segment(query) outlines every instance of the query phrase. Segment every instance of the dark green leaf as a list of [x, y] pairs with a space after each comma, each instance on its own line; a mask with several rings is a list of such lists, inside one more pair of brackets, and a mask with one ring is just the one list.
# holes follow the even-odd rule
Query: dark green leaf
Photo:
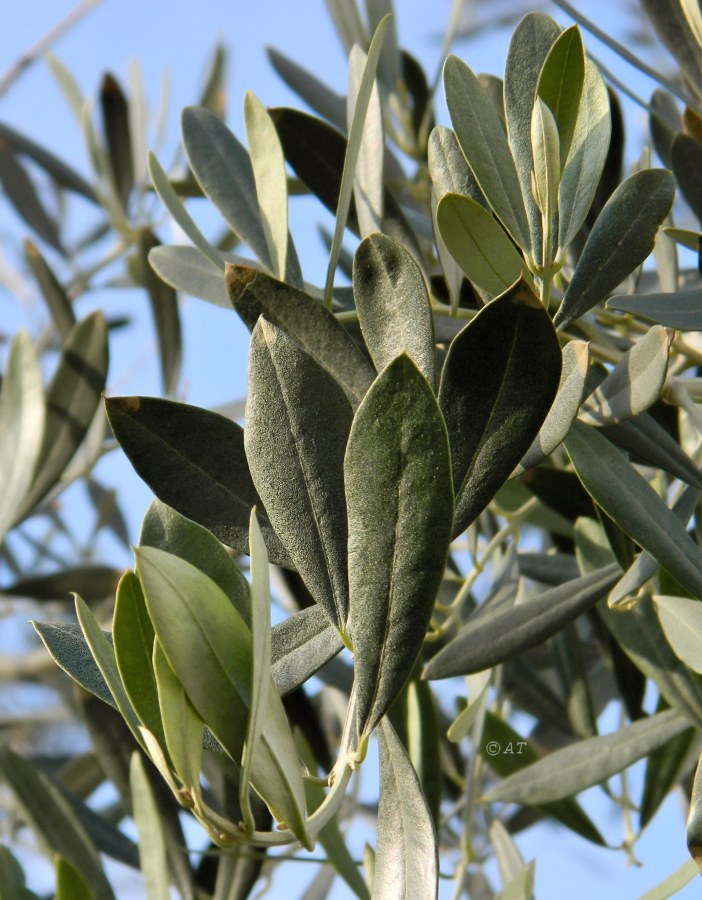
[[187, 107], [182, 114], [183, 141], [193, 173], [204, 192], [215, 205], [235, 233], [247, 244], [266, 267], [272, 266], [261, 220], [253, 171], [248, 153], [234, 135], [214, 114], [203, 108]]
[[182, 357], [182, 347], [181, 328], [176, 291], [158, 277], [149, 262], [149, 252], [161, 244], [149, 228], [141, 228], [138, 233], [137, 244], [138, 252], [139, 272], [142, 284], [146, 289], [149, 298], [158, 340], [163, 388], [166, 393], [174, 393], [179, 379]]
[[675, 188], [672, 173], [661, 169], [645, 169], [634, 174], [616, 189], [596, 220], [554, 320], [556, 327], [563, 328], [602, 300], [651, 254], [658, 229], [671, 209]]
[[679, 2], [663, 7], [655, 0], [642, 0], [641, 6], [654, 28], [659, 39], [676, 59], [685, 77], [694, 87], [697, 94], [702, 96], [702, 65], [699, 42], [689, 24], [684, 2]]
[[58, 481], [84, 440], [93, 421], [106, 383], [109, 358], [106, 323], [102, 312], [97, 311], [78, 322], [73, 328], [64, 345], [57, 369], [47, 390], [46, 401], [47, 414], [42, 445], [31, 487], [23, 502], [20, 515], [25, 516], [42, 500]]
[[106, 142], [110, 174], [116, 194], [124, 210], [127, 209], [131, 192], [134, 186], [134, 164], [127, 99], [115, 77], [108, 73], [103, 78], [100, 90], [100, 104], [102, 116], [102, 124]]
[[689, 728], [653, 752], [647, 759], [643, 794], [640, 805], [639, 818], [639, 826], [642, 830], [653, 818], [661, 804], [671, 792], [684, 773], [684, 767], [689, 758], [692, 745], [695, 738], [695, 728]]
[[690, 720], [679, 710], [668, 710], [648, 717], [610, 734], [590, 738], [556, 751], [537, 762], [519, 771], [488, 792], [485, 798], [486, 802], [506, 802], [532, 804], [541, 804], [560, 800], [606, 780], [653, 751], [690, 727]]
[[315, 600], [321, 604], [334, 624], [344, 631], [348, 612], [348, 589], [346, 575], [346, 512], [343, 497], [343, 454], [352, 419], [352, 408], [338, 383], [283, 331], [262, 318], [253, 332], [249, 360], [249, 391], [246, 409], [245, 448], [253, 480], [266, 507], [272, 524]]
[[679, 111], [677, 103], [673, 95], [658, 87], [651, 95], [649, 125], [654, 147], [663, 164], [668, 168], [672, 168], [672, 146], [675, 135], [683, 130], [682, 118]]
[[689, 852], [702, 873], [702, 755], [698, 763], [694, 779], [688, 817], [686, 824], [686, 838]]
[[525, 282], [521, 281], [484, 308], [452, 342], [443, 370], [439, 393], [439, 402], [446, 420], [452, 455], [453, 477], [456, 493], [456, 520], [454, 534], [460, 533], [474, 520], [510, 475], [536, 437], [557, 392], [561, 371], [561, 353], [557, 338], [546, 311]]
[[253, 330], [260, 315], [289, 334], [316, 362], [338, 381], [353, 407], [357, 407], [372, 382], [375, 372], [347, 332], [321, 302], [298, 290], [250, 267], [238, 266], [227, 266], [225, 277], [226, 286], [232, 303], [248, 327]]
[[406, 354], [401, 356], [383, 370], [356, 413], [346, 452], [344, 468], [349, 525], [349, 587], [359, 734], [370, 734], [408, 678], [425, 637], [443, 571], [451, 535], [453, 506], [449, 453], [445, 427], [431, 388]]
[[57, 223], [47, 212], [37, 191], [27, 171], [17, 158], [8, 142], [0, 134], [0, 183], [7, 198], [20, 218], [43, 240], [59, 253], [64, 253], [62, 246]]
[[266, 51], [273, 68], [288, 86], [312, 109], [340, 130], [344, 130], [346, 126], [346, 107], [345, 98], [334, 92], [322, 81], [274, 48], [268, 47]]
[[63, 287], [34, 243], [28, 239], [24, 240], [25, 257], [49, 310], [54, 323], [62, 340], [66, 340], [76, 321], [71, 301]]
[[0, 749], [0, 773], [12, 791], [48, 854], [60, 853], [79, 870], [94, 893], [97, 900], [114, 900], [114, 894], [104, 874], [97, 851], [88, 834], [75, 816], [70, 806], [58, 789], [46, 775], [35, 768], [31, 763], [5, 747]]
[[565, 442], [565, 446], [580, 480], [595, 501], [619, 527], [669, 571], [692, 594], [702, 599], [702, 551], [690, 538], [681, 522], [630, 463], [596, 430], [575, 421]]
[[498, 217], [517, 244], [525, 251], [531, 247], [528, 221], [518, 175], [503, 126], [492, 102], [469, 67], [455, 56], [449, 56], [444, 67], [444, 81], [447, 103], [456, 135], [470, 167], [483, 193]]
[[686, 134], [680, 133], [675, 135], [672, 143], [671, 154], [672, 167], [677, 183], [685, 198], [698, 220], [702, 220], [702, 180], [701, 176], [702, 158], [702, 146], [698, 141]]
[[280, 694], [284, 696], [296, 689], [338, 653], [344, 647], [336, 629], [331, 623], [321, 607], [314, 605], [297, 613], [275, 626], [272, 631], [272, 675]]
[[97, 202], [93, 189], [83, 177], [51, 153], [43, 146], [36, 143], [5, 124], [0, 122], [0, 138], [15, 151], [28, 157], [47, 172], [59, 185], [75, 192], [92, 201]]
[[402, 744], [386, 718], [379, 726], [380, 774], [380, 799], [378, 811], [377, 842], [373, 896], [377, 900], [395, 900], [399, 897], [410, 897], [414, 900], [434, 900], [438, 895], [438, 856], [435, 835], [431, 817], [416, 774]]
[[385, 235], [373, 233], [359, 245], [354, 258], [353, 277], [354, 298], [363, 336], [376, 368], [379, 372], [401, 353], [405, 351], [433, 387], [435, 381], [435, 354], [433, 321], [429, 298], [422, 273], [414, 260], [404, 247]]
[[52, 574], [22, 579], [0, 589], [0, 593], [10, 596], [52, 601], [61, 600], [70, 600], [71, 593], [78, 592], [89, 602], [100, 600], [113, 596], [122, 571], [103, 565], [86, 565], [67, 568]]
[[438, 652], [425, 667], [424, 678], [438, 679], [467, 674], [487, 669], [543, 642], [597, 603], [617, 581], [621, 573], [619, 566], [614, 563], [592, 574], [567, 582], [514, 606], [497, 608], [493, 613], [482, 611], [469, 618], [457, 636]]
[[[106, 398], [106, 408], [113, 431], [136, 471], [163, 502], [206, 528], [224, 543], [241, 552], [248, 552], [248, 517], [253, 506], [263, 507], [251, 480], [244, 450], [243, 429], [225, 417], [200, 408], [155, 398], [126, 397], [122, 398]], [[264, 527], [270, 559], [280, 564], [289, 564], [289, 557], [271, 527]]]

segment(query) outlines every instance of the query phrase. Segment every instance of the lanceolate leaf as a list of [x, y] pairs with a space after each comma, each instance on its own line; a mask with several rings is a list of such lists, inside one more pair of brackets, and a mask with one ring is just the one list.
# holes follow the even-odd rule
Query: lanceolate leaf
[[122, 206], [126, 210], [131, 192], [134, 186], [134, 170], [132, 144], [129, 119], [128, 102], [118, 82], [111, 74], [107, 73], [103, 78], [100, 89], [100, 104], [110, 176], [117, 196]]
[[702, 219], [702, 179], [700, 175], [700, 168], [702, 164], [702, 147], [696, 139], [684, 133], [675, 134], [672, 144], [671, 153], [672, 168], [677, 182], [687, 202], [698, 219]]
[[444, 81], [447, 103], [456, 135], [470, 167], [483, 193], [498, 217], [517, 244], [524, 250], [530, 249], [529, 226], [516, 168], [502, 124], [492, 102], [469, 67], [455, 56], [449, 56], [444, 68]]
[[77, 591], [89, 602], [105, 599], [113, 595], [121, 574], [119, 570], [103, 565], [88, 565], [65, 568], [55, 573], [23, 579], [0, 588], [0, 593], [9, 596], [54, 601], [69, 600], [72, 592]]
[[661, 169], [645, 169], [634, 174], [616, 189], [595, 222], [577, 266], [554, 320], [556, 326], [562, 328], [600, 302], [651, 253], [659, 226], [671, 210], [675, 189], [672, 173]]
[[[381, 102], [377, 83], [373, 83], [366, 111], [361, 141], [355, 168], [353, 191], [361, 238], [382, 230], [384, 188], [383, 183], [384, 145], [385, 145]], [[347, 118], [349, 134], [353, 123], [353, 118], [367, 60], [367, 56], [359, 46], [354, 46], [349, 56], [349, 85], [347, 97]]]
[[264, 265], [270, 267], [271, 261], [260, 214], [253, 171], [248, 153], [228, 128], [211, 112], [203, 108], [187, 107], [182, 116], [183, 141], [193, 173], [204, 192], [215, 205], [236, 234], [245, 241]]
[[639, 816], [641, 830], [651, 821], [663, 802], [683, 776], [689, 762], [691, 748], [696, 737], [696, 728], [690, 727], [651, 754], [647, 759], [643, 794], [641, 800]]
[[618, 564], [612, 564], [592, 574], [561, 584], [536, 597], [510, 607], [499, 606], [494, 612], [480, 611], [469, 619], [459, 633], [429, 661], [424, 672], [424, 678], [437, 679], [477, 672], [489, 668], [537, 645], [558, 632], [601, 599], [619, 578], [621, 571]]
[[536, 436], [556, 395], [561, 373], [561, 353], [557, 338], [546, 311], [524, 281], [520, 281], [482, 310], [452, 342], [442, 373], [439, 400], [447, 425], [452, 456], [453, 478], [456, 494], [456, 518], [454, 534], [460, 533], [472, 522], [508, 478]]
[[[55, 900], [95, 900], [95, 895], [88, 885], [79, 870], [61, 855], [57, 855], [55, 863], [56, 883]], [[22, 893], [15, 895], [20, 900], [26, 900]]]
[[253, 268], [241, 266], [227, 266], [225, 280], [231, 302], [249, 328], [253, 330], [260, 315], [290, 335], [323, 368], [338, 381], [353, 407], [357, 407], [376, 375], [366, 357], [362, 354], [345, 329], [320, 301]]
[[344, 129], [346, 125], [346, 106], [344, 97], [334, 92], [321, 80], [274, 48], [268, 47], [267, 52], [270, 62], [277, 73], [290, 88], [312, 109], [339, 129]]
[[585, 74], [585, 56], [581, 37], [578, 27], [574, 24], [560, 35], [551, 48], [540, 72], [537, 90], [538, 95], [551, 111], [554, 117], [558, 130], [561, 165], [562, 171], [570, 149], [579, 109]]
[[560, 34], [560, 28], [554, 20], [543, 13], [533, 12], [525, 16], [518, 25], [511, 40], [505, 68], [504, 93], [504, 102], [509, 143], [515, 161], [530, 226], [532, 247], [537, 259], [541, 257], [542, 242], [540, 213], [532, 198], [531, 185], [531, 174], [534, 166], [531, 139], [531, 119], [540, 71], [551, 47]]
[[348, 611], [348, 589], [346, 575], [346, 520], [343, 490], [343, 455], [352, 417], [351, 407], [337, 382], [281, 330], [261, 318], [253, 333], [249, 361], [249, 392], [246, 410], [245, 448], [253, 480], [261, 495], [271, 520], [308, 588], [338, 628], [344, 629]]
[[562, 161], [563, 169], [559, 194], [559, 245], [563, 251], [573, 240], [582, 226], [594, 199], [607, 157], [612, 129], [609, 97], [605, 83], [596, 65], [590, 60], [586, 60], [584, 81], [577, 118], [568, 157]]
[[487, 208], [487, 203], [464, 156], [453, 130], [443, 126], [436, 126], [431, 132], [428, 149], [428, 165], [433, 187], [438, 201], [445, 193], [454, 193], [469, 197]]
[[[224, 543], [242, 552], [248, 552], [248, 518], [253, 505], [263, 508], [252, 482], [244, 450], [243, 429], [224, 416], [196, 407], [155, 398], [140, 397], [106, 398], [106, 408], [113, 431], [137, 472], [162, 501], [205, 527]], [[289, 564], [289, 557], [271, 527], [262, 523], [271, 560], [284, 565]]]
[[25, 331], [19, 331], [13, 339], [0, 391], [0, 483], [3, 487], [0, 496], [0, 541], [16, 519], [32, 481], [36, 463], [40, 456], [45, 419], [45, 410], [41, 371], [37, 351]]
[[538, 762], [519, 771], [488, 792], [485, 798], [487, 802], [501, 801], [528, 804], [541, 804], [560, 800], [606, 780], [626, 768], [690, 727], [690, 721], [684, 713], [678, 710], [668, 710], [648, 717], [613, 733], [584, 740], [554, 752]]
[[297, 613], [275, 626], [272, 631], [272, 675], [279, 693], [284, 696], [302, 684], [344, 647], [336, 629], [331, 623], [321, 607], [314, 605]]
[[695, 672], [702, 673], [702, 603], [682, 597], [670, 596], [655, 596], [655, 602], [656, 610], [667, 639], [677, 657]]
[[163, 281], [186, 294], [199, 298], [218, 306], [230, 308], [221, 267], [215, 265], [211, 259], [205, 256], [195, 246], [156, 246], [149, 254], [149, 263]]
[[398, 897], [410, 897], [417, 900], [434, 900], [438, 894], [438, 855], [433, 824], [416, 774], [403, 746], [386, 718], [379, 727], [380, 769], [380, 799], [378, 811], [378, 840], [375, 864], [375, 873], [372, 896], [378, 900], [394, 900]]
[[[137, 570], [157, 637], [171, 666], [197, 712], [236, 763], [240, 762], [251, 694], [251, 633], [227, 597], [213, 581], [186, 562], [154, 548], [142, 547], [137, 550]], [[291, 734], [279, 696], [273, 688], [268, 695], [268, 709], [258, 753], [253, 761], [252, 780], [254, 786], [270, 806], [273, 814], [306, 844], [304, 817], [304, 792], [301, 774]]]
[[686, 827], [686, 838], [689, 851], [702, 873], [702, 755], [698, 763], [693, 784], [690, 806]]
[[687, 79], [694, 85], [697, 93], [702, 95], [702, 63], [699, 56], [699, 42], [689, 24], [683, 2], [672, 4], [669, 9], [664, 9], [654, 0], [642, 0], [642, 7], [662, 42], [675, 58]]
[[69, 804], [60, 791], [45, 774], [36, 769], [29, 761], [14, 753], [8, 748], [0, 748], [0, 775], [13, 792], [49, 856], [58, 852], [78, 869], [94, 893], [96, 900], [114, 900], [114, 894], [103, 871], [97, 851], [88, 834], [75, 816]]
[[33, 183], [24, 167], [17, 157], [4, 137], [0, 134], [0, 187], [17, 214], [37, 235], [59, 253], [64, 253], [62, 246], [57, 224], [48, 214]]
[[622, 357], [615, 367], [584, 403], [579, 417], [584, 423], [596, 426], [615, 423], [641, 413], [658, 401], [666, 377], [670, 348], [674, 332], [658, 326], [651, 329], [646, 336], [637, 341]]
[[674, 293], [661, 293], [630, 295], [616, 295], [607, 301], [606, 307], [632, 313], [641, 318], [656, 322], [667, 327], [683, 331], [695, 331], [702, 330], [702, 291], [698, 288]]
[[508, 235], [490, 212], [472, 198], [450, 193], [444, 195], [439, 202], [436, 214], [440, 236], [449, 251], [468, 278], [481, 288], [493, 295], [502, 293], [520, 277], [524, 267], [524, 262]]
[[583, 341], [570, 341], [563, 349], [563, 362], [560, 382], [556, 397], [537, 436], [513, 473], [514, 477], [533, 467], [551, 454], [567, 435], [571, 425], [579, 410], [588, 368], [588, 344]]
[[693, 595], [702, 598], [702, 551], [690, 538], [681, 522], [622, 454], [594, 429], [575, 421], [564, 444], [580, 480], [595, 501], [619, 527], [661, 564]]
[[353, 275], [354, 298], [364, 339], [376, 368], [379, 372], [403, 352], [410, 356], [432, 387], [435, 381], [435, 354], [433, 321], [429, 298], [422, 273], [410, 254], [397, 242], [381, 234], [373, 234], [361, 243], [354, 258]]
[[55, 662], [74, 680], [82, 687], [106, 703], [116, 708], [116, 703], [78, 625], [71, 623], [56, 624], [33, 621], [32, 624]]
[[139, 851], [141, 868], [143, 872], [148, 900], [169, 900], [170, 896], [169, 878], [165, 840], [159, 811], [150, 785], [145, 772], [141, 755], [136, 751], [132, 756], [130, 767], [130, 784], [135, 823], [139, 834]]
[[25, 257], [46, 303], [62, 340], [67, 338], [76, 321], [74, 311], [70, 300], [65, 290], [48, 264], [34, 243], [28, 239], [24, 240]]
[[383, 370], [356, 413], [347, 448], [344, 467], [349, 526], [349, 571], [350, 613], [355, 661], [358, 733], [369, 735], [407, 680], [424, 639], [443, 572], [452, 528], [452, 489], [448, 446], [444, 424], [431, 388], [406, 354], [401, 356]]
[[107, 328], [102, 312], [95, 312], [76, 324], [66, 340], [57, 369], [47, 391], [46, 404], [46, 422], [41, 449], [31, 487], [23, 502], [20, 515], [27, 515], [57, 482], [83, 441], [94, 418], [107, 377], [108, 358]]

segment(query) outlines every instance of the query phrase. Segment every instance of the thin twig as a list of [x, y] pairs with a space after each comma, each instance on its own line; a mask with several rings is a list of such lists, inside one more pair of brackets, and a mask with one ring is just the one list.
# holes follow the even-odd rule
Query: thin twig
[[95, 7], [100, 4], [103, 0], [83, 0], [77, 6], [55, 25], [38, 41], [20, 56], [0, 78], [0, 96], [2, 96], [20, 76], [23, 72], [39, 59], [53, 44], [79, 20]]

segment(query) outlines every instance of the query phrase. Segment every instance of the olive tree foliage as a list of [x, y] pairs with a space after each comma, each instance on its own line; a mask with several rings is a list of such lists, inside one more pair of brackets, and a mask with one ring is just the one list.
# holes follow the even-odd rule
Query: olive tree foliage
[[[537, 861], [523, 862], [513, 836], [545, 819], [602, 849], [635, 861], [637, 839], [671, 791], [691, 797], [686, 839], [693, 859], [646, 896], [664, 899], [693, 878], [702, 854], [702, 778], [693, 780], [702, 738], [702, 555], [696, 516], [701, 486], [702, 288], [698, 267], [680, 264], [699, 253], [701, 233], [674, 227], [672, 213], [702, 217], [702, 17], [696, 2], [640, 4], [679, 67], [648, 103], [653, 147], [625, 174], [621, 102], [586, 51], [578, 24], [563, 29], [543, 11], [528, 14], [515, 26], [502, 79], [476, 74], [463, 59], [448, 55], [436, 97], [419, 62], [399, 47], [391, 0], [356, 6], [332, 0], [326, 3], [348, 54], [348, 95], [342, 98], [295, 62], [271, 50], [271, 63], [312, 112], [265, 107], [252, 92], [245, 97], [245, 141], [223, 121], [224, 53], [218, 49], [203, 95], [181, 115], [185, 165], [170, 174], [144, 146], [143, 88], [104, 76], [93, 116], [65, 66], [49, 63], [85, 129], [92, 169], [87, 177], [0, 122], [0, 179], [5, 197], [30, 229], [25, 262], [51, 313], [52, 328], [36, 340], [20, 330], [9, 345], [0, 394], [0, 514], [4, 593], [43, 601], [75, 592], [75, 618], [33, 622], [51, 657], [77, 684], [73, 704], [92, 736], [91, 752], [58, 761], [3, 746], [0, 771], [18, 815], [55, 861], [57, 898], [113, 898], [104, 855], [142, 870], [148, 897], [244, 898], [290, 858], [326, 860], [314, 890], [338, 876], [357, 897], [433, 899], [441, 878], [453, 879], [453, 896], [531, 898]], [[158, 397], [100, 396], [106, 385], [110, 332], [125, 325], [96, 312], [77, 321], [74, 305], [104, 274], [144, 290], [152, 307], [166, 395], [177, 387], [181, 350], [179, 292], [227, 308], [251, 329], [245, 427], [219, 413]], [[117, 501], [90, 473], [107, 451], [124, 453], [153, 493], [129, 571], [94, 562], [90, 551], [97, 533], [108, 528], [129, 544]], [[312, 195], [335, 216], [326, 273], [303, 273], [287, 214], [298, 193]], [[56, 191], [95, 207], [95, 227], [71, 244], [35, 181], [38, 168]], [[81, 478], [88, 485], [96, 520], [88, 536], [74, 537], [63, 490]], [[604, 817], [620, 809], [620, 838], [605, 837], [576, 795], [600, 785]], [[33, 898], [15, 856], [0, 848], [0, 895]], [[352, 786], [370, 763], [369, 745], [379, 749], [378, 803], [360, 803]], [[187, 209], [195, 197], [217, 210], [226, 230], [206, 237]], [[352, 855], [346, 835], [369, 815], [377, 825], [361, 861]], [[155, 223], [165, 209], [190, 243], [163, 247]], [[105, 780], [115, 785], [117, 802], [98, 810], [86, 800]], [[632, 796], [625, 770], [644, 759], [643, 789]], [[46, 668], [34, 658], [16, 677], [41, 678]], [[434, 108], [445, 101], [452, 127], [434, 125]], [[138, 845], [118, 827], [129, 816], [137, 822]], [[54, 376], [45, 387], [40, 361], [53, 356]], [[484, 868], [497, 858], [499, 884]]]

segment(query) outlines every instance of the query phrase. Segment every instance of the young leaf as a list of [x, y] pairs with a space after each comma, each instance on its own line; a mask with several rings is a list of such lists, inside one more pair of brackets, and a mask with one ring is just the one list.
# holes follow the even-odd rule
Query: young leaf
[[369, 735], [406, 682], [425, 637], [443, 571], [451, 535], [453, 505], [449, 453], [445, 427], [431, 388], [412, 362], [404, 353], [383, 370], [356, 413], [344, 460], [345, 489], [348, 509], [350, 614], [355, 661], [358, 730], [360, 735]]
[[537, 99], [532, 116], [532, 143], [534, 159], [534, 185], [537, 202], [544, 222], [553, 223], [557, 212], [557, 200], [560, 175], [560, 150], [558, 142], [558, 129], [555, 119], [548, 106], [541, 99]]
[[183, 142], [193, 172], [203, 191], [215, 205], [236, 235], [246, 242], [266, 268], [271, 268], [271, 260], [260, 214], [253, 170], [248, 153], [233, 134], [214, 114], [203, 108], [186, 107], [182, 115]]
[[422, 273], [411, 255], [397, 242], [381, 234], [374, 234], [362, 241], [354, 256], [353, 277], [354, 298], [362, 332], [374, 365], [379, 372], [403, 352], [409, 356], [432, 386], [435, 382], [435, 354], [433, 321], [429, 298]]
[[424, 673], [425, 679], [439, 679], [482, 671], [489, 668], [537, 645], [558, 632], [601, 599], [618, 580], [621, 569], [614, 563], [589, 575], [567, 582], [514, 606], [497, 608], [494, 612], [479, 611], [470, 617], [457, 636], [447, 643], [427, 664]]
[[605, 781], [690, 727], [690, 720], [682, 711], [671, 709], [645, 718], [613, 733], [583, 740], [554, 752], [534, 764], [519, 771], [489, 791], [484, 798], [486, 802], [507, 802], [533, 805], [553, 802], [578, 793], [587, 788]]
[[343, 497], [343, 454], [352, 419], [352, 410], [339, 384], [279, 328], [261, 318], [253, 332], [249, 360], [249, 391], [246, 410], [245, 448], [253, 480], [266, 506], [270, 519], [312, 595], [339, 629], [345, 629], [348, 610], [348, 589], [346, 575], [346, 512]]
[[263, 730], [264, 719], [268, 703], [268, 694], [271, 681], [271, 602], [268, 560], [264, 543], [253, 508], [250, 518], [249, 542], [251, 558], [250, 568], [251, 578], [251, 628], [252, 642], [251, 665], [251, 688], [249, 710], [242, 759], [239, 789], [239, 800], [245, 825], [250, 832], [256, 829], [250, 801], [250, 779], [253, 761]]
[[0, 390], [0, 482], [3, 486], [0, 502], [0, 541], [18, 516], [31, 486], [37, 463], [41, 455], [42, 441], [45, 425], [45, 406], [41, 372], [37, 351], [26, 332], [20, 330], [12, 340], [7, 363]]
[[65, 797], [51, 779], [22, 757], [3, 746], [0, 750], [0, 775], [12, 791], [44, 848], [51, 855], [58, 853], [75, 866], [94, 893], [96, 900], [115, 900], [114, 894], [102, 868], [98, 853], [89, 835], [77, 819]]
[[400, 741], [386, 718], [379, 726], [380, 774], [380, 799], [378, 811], [378, 839], [375, 864], [375, 873], [372, 895], [377, 900], [394, 900], [399, 896], [422, 900], [435, 900], [438, 894], [438, 855], [433, 823], [415, 771]]
[[[197, 407], [154, 398], [138, 397], [105, 399], [108, 417], [114, 433], [137, 472], [162, 501], [209, 530], [224, 543], [244, 553], [248, 552], [248, 521], [251, 507], [263, 507], [251, 480], [244, 450], [243, 428], [223, 416]], [[289, 564], [289, 556], [270, 526], [263, 524], [270, 559], [283, 565]]]
[[652, 328], [623, 355], [615, 367], [585, 401], [579, 415], [580, 420], [590, 425], [599, 426], [613, 423], [638, 415], [654, 404], [659, 398], [666, 378], [670, 349], [674, 333], [657, 325]]
[[563, 360], [561, 377], [555, 400], [531, 446], [514, 471], [511, 477], [516, 477], [539, 463], [546, 458], [561, 444], [578, 412], [582, 398], [588, 367], [588, 344], [583, 341], [571, 341], [563, 347]]
[[229, 309], [230, 305], [222, 276], [223, 259], [220, 266], [216, 266], [210, 258], [203, 256], [200, 250], [190, 246], [176, 246], [156, 246], [149, 254], [149, 264], [163, 281], [185, 294], [199, 298], [215, 305]]
[[[229, 600], [216, 583], [187, 562], [155, 548], [142, 547], [137, 550], [137, 569], [156, 634], [167, 659], [193, 706], [235, 763], [240, 762], [251, 694], [251, 633]], [[278, 818], [306, 846], [304, 788], [290, 729], [278, 693], [270, 689], [262, 739], [252, 768], [252, 784]]]
[[702, 551], [690, 538], [680, 521], [630, 463], [596, 430], [575, 421], [564, 443], [578, 476], [588, 492], [596, 502], [618, 526], [662, 565], [693, 595], [702, 598]]
[[538, 97], [547, 105], [553, 115], [557, 127], [562, 171], [569, 153], [578, 116], [585, 75], [585, 58], [581, 35], [576, 24], [562, 32], [553, 44], [541, 69], [537, 90]]
[[523, 274], [524, 262], [508, 235], [488, 210], [472, 198], [448, 192], [440, 199], [436, 212], [437, 224], [442, 241], [468, 278], [491, 295], [502, 294]]
[[[360, 234], [364, 238], [382, 229], [384, 191], [383, 186], [384, 139], [382, 111], [377, 83], [374, 83], [370, 95], [355, 171], [353, 191]], [[367, 59], [366, 55], [359, 46], [353, 46], [349, 58], [349, 87], [347, 97], [347, 125], [350, 132], [353, 122], [353, 117]]]
[[586, 60], [584, 82], [577, 116], [568, 156], [562, 155], [561, 162], [563, 168], [559, 193], [559, 244], [561, 251], [565, 250], [574, 239], [581, 228], [592, 205], [607, 158], [612, 130], [609, 95], [604, 81], [596, 65], [590, 60]]
[[444, 67], [444, 81], [447, 103], [456, 135], [475, 178], [493, 210], [516, 243], [525, 251], [530, 249], [529, 226], [516, 168], [502, 124], [492, 102], [469, 67], [455, 56], [449, 56]]
[[140, 864], [145, 882], [147, 900], [169, 900], [170, 896], [169, 878], [165, 839], [159, 812], [148, 780], [145, 772], [141, 754], [135, 751], [132, 755], [130, 765], [130, 781], [132, 802], [135, 822], [139, 835], [139, 846]]
[[165, 747], [165, 740], [159, 707], [158, 691], [152, 663], [155, 633], [147, 610], [139, 579], [131, 572], [126, 572], [118, 588], [113, 623], [113, 639], [116, 662], [124, 689], [141, 723], [154, 734], [161, 746]]
[[521, 279], [508, 291], [484, 308], [452, 342], [443, 370], [439, 393], [439, 402], [446, 421], [452, 454], [453, 480], [456, 492], [456, 518], [454, 534], [459, 534], [472, 522], [508, 478], [536, 436], [556, 395], [561, 373], [561, 351], [548, 314], [525, 282]]
[[[56, 889], [55, 900], [95, 900], [95, 895], [78, 869], [63, 856], [57, 854], [55, 861]], [[22, 900], [23, 894], [7, 894]]]
[[601, 301], [651, 253], [658, 228], [670, 211], [675, 193], [674, 181], [671, 173], [661, 169], [644, 169], [634, 174], [616, 189], [596, 220], [554, 320], [554, 325], [563, 328]]
[[31, 487], [23, 501], [19, 515], [24, 517], [40, 502], [59, 480], [86, 436], [94, 419], [106, 382], [109, 359], [106, 322], [101, 311], [90, 314], [74, 326], [64, 345], [57, 369], [47, 390], [46, 403], [46, 421], [41, 449], [36, 464]]
[[253, 330], [260, 315], [287, 333], [323, 368], [338, 381], [352, 406], [356, 409], [376, 375], [372, 367], [344, 328], [321, 302], [298, 290], [250, 267], [227, 265], [225, 283], [231, 302], [248, 327]]

